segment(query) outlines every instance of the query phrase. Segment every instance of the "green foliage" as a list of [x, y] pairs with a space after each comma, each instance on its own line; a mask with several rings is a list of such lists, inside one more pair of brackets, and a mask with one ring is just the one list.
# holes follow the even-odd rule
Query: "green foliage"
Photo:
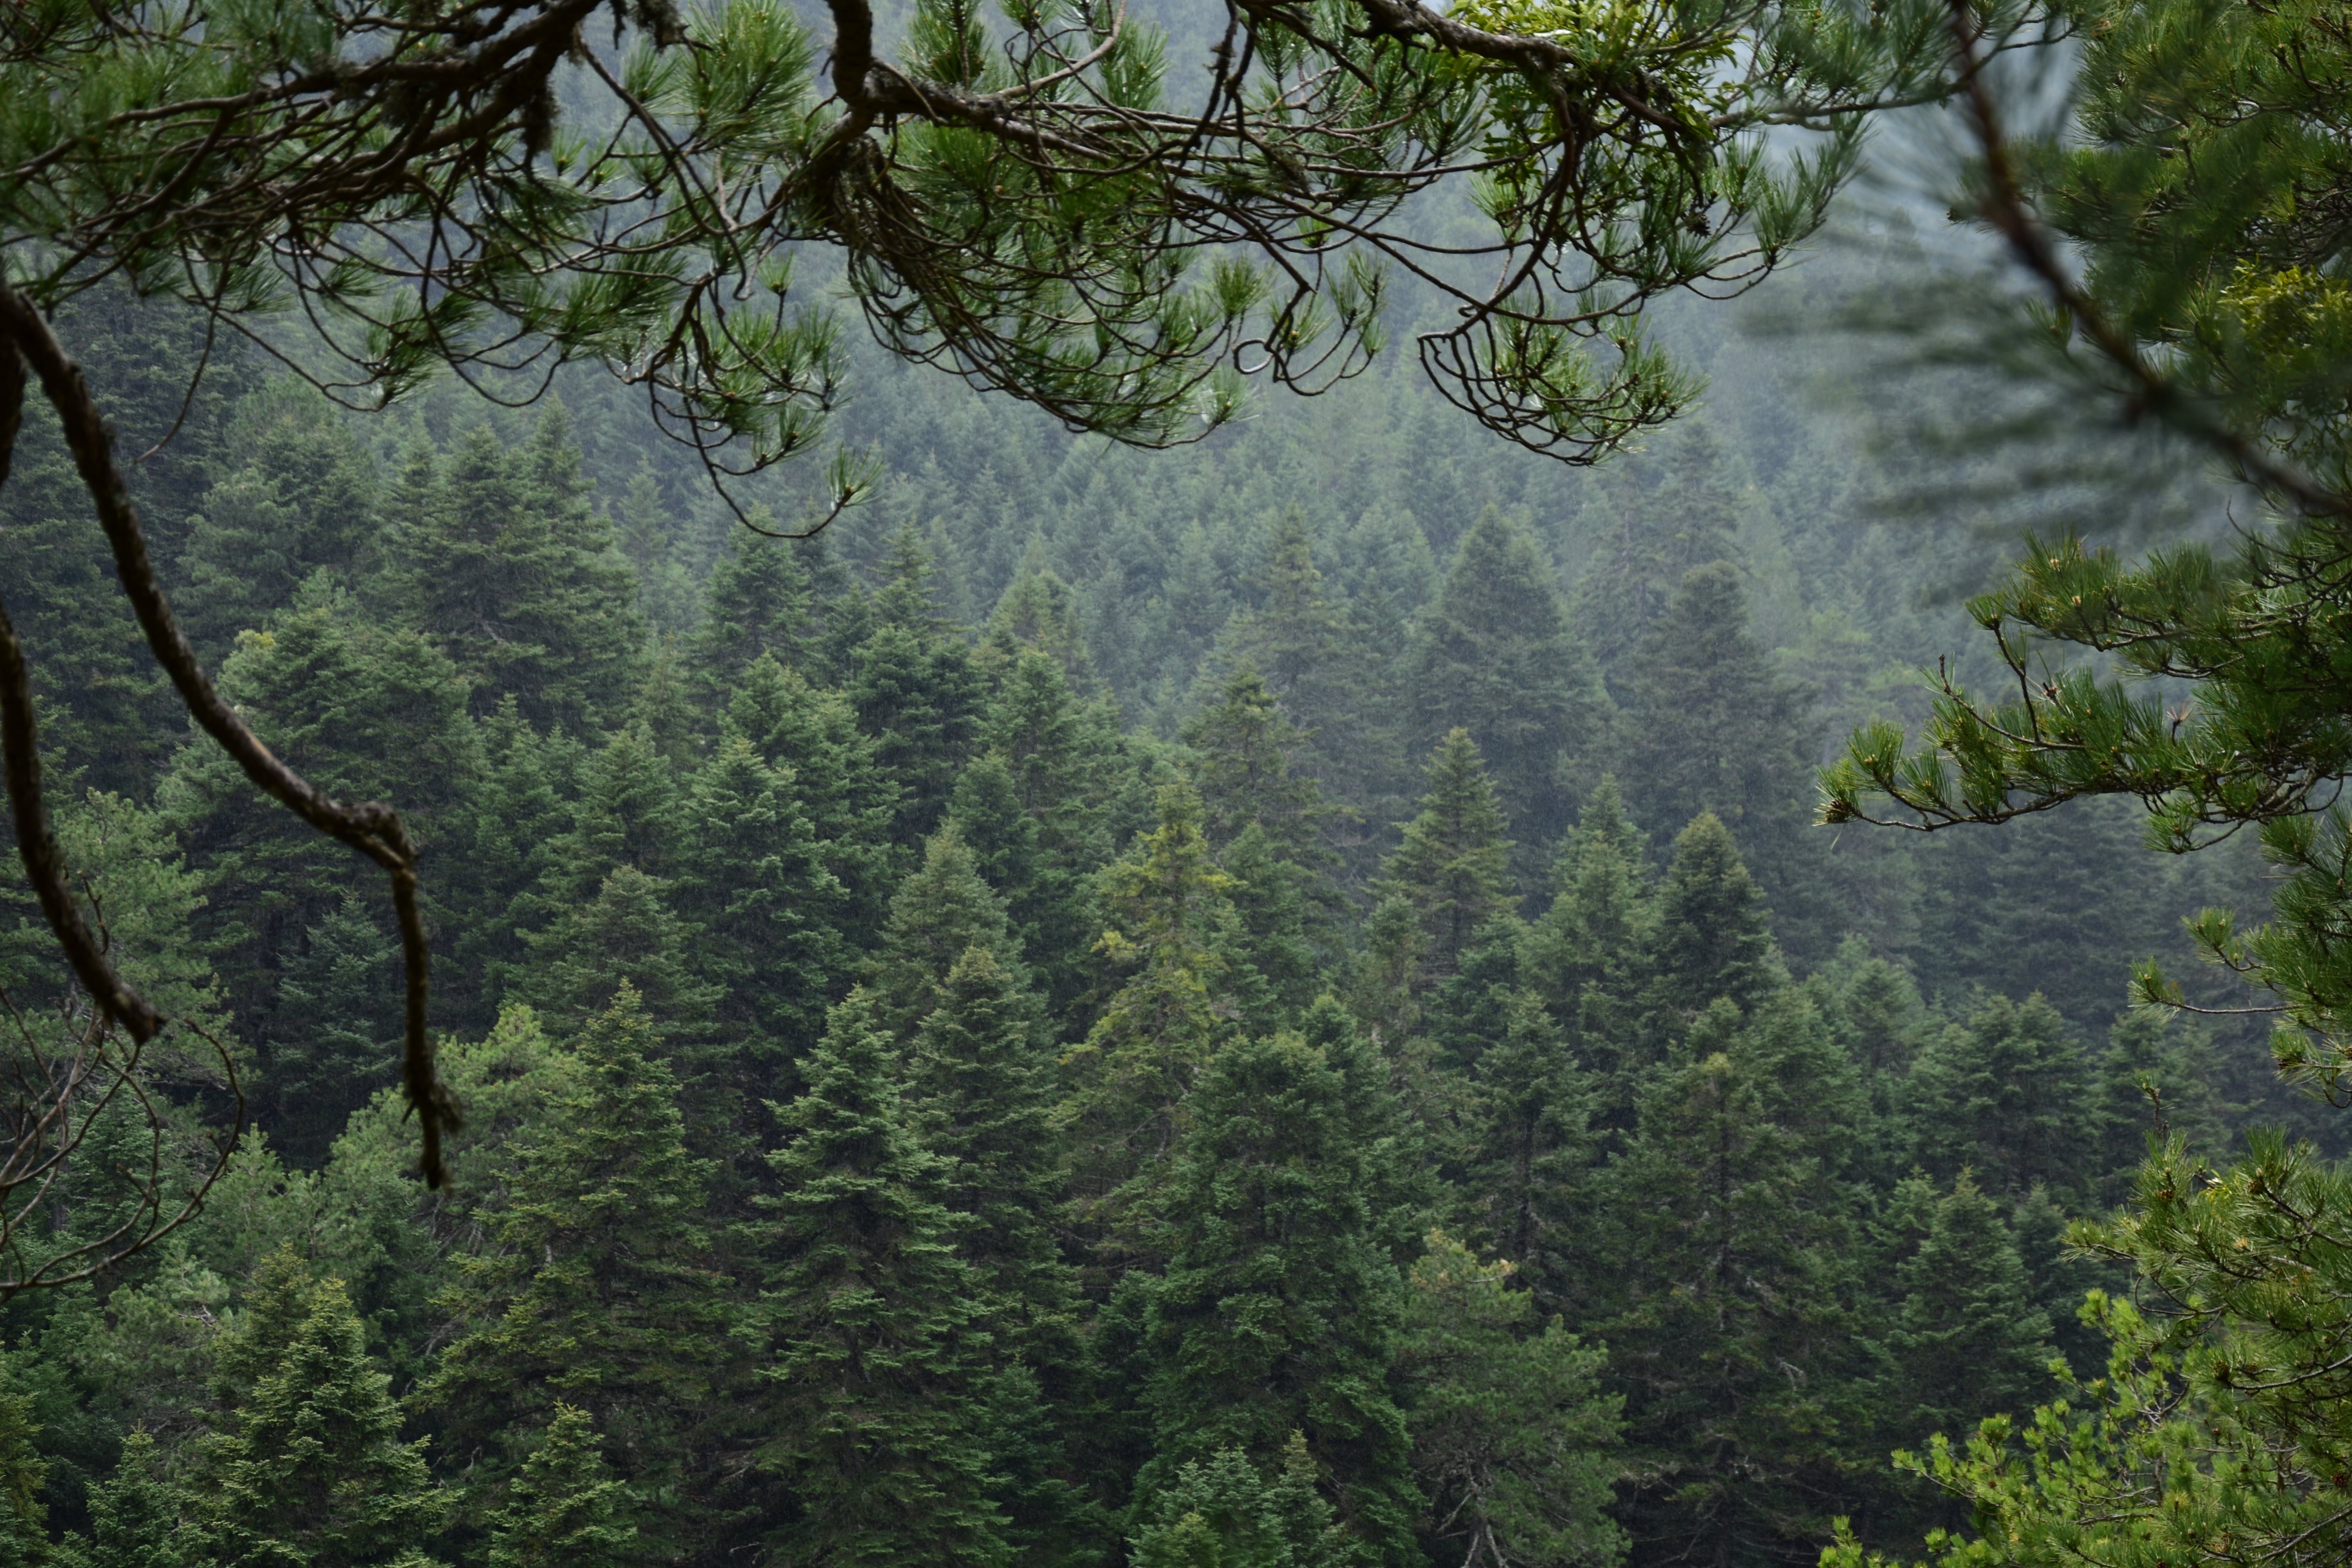
[[628, 1520], [632, 1502], [627, 1487], [613, 1476], [597, 1447], [597, 1434], [590, 1415], [576, 1406], [558, 1403], [539, 1445], [522, 1467], [505, 1508], [493, 1517], [491, 1542], [484, 1561], [487, 1568], [620, 1568], [641, 1559], [636, 1529]]
[[1569, 825], [1576, 773], [1608, 745], [1612, 707], [1586, 648], [1562, 616], [1551, 573], [1525, 526], [1491, 510], [1467, 532], [1436, 600], [1415, 621], [1415, 641], [1403, 676], [1422, 745], [1436, 744], [1455, 729], [1467, 731], [1494, 780], [1514, 837], [1530, 849], [1554, 842]]
[[984, 1564], [1002, 1561], [1003, 1525], [980, 1432], [990, 1345], [978, 1278], [955, 1251], [956, 1227], [946, 1202], [953, 1167], [926, 1148], [902, 1114], [893, 1052], [859, 992], [835, 1009], [826, 1035], [803, 1068], [807, 1091], [779, 1112], [787, 1141], [768, 1155], [778, 1182], [749, 1238], [767, 1284], [755, 1328], [763, 1354], [754, 1462], [781, 1488], [789, 1521], [771, 1535], [771, 1550], [784, 1563], [887, 1564], [908, 1560]]
[[1409, 1563], [1416, 1495], [1408, 1468], [1409, 1440], [1385, 1377], [1401, 1308], [1401, 1280], [1376, 1232], [1380, 1150], [1349, 1087], [1345, 1062], [1296, 1035], [1234, 1042], [1212, 1061], [1193, 1096], [1194, 1112], [1161, 1200], [1168, 1272], [1150, 1296], [1145, 1337], [1153, 1367], [1145, 1393], [1156, 1448], [1135, 1484], [1145, 1500], [1177, 1481], [1181, 1468], [1232, 1447], [1270, 1466], [1290, 1433], [1298, 1432], [1330, 1489], [1353, 1563]]
[[1267, 1476], [1240, 1448], [1222, 1448], [1205, 1460], [1188, 1461], [1155, 1497], [1150, 1512], [1129, 1545], [1137, 1568], [1338, 1568], [1350, 1557], [1329, 1503], [1316, 1488], [1315, 1466], [1299, 1434], [1294, 1433], [1283, 1452], [1279, 1469]]
[[1495, 915], [1510, 910], [1517, 900], [1509, 891], [1507, 825], [1476, 744], [1465, 729], [1450, 730], [1430, 758], [1427, 789], [1417, 814], [1404, 827], [1401, 843], [1383, 868], [1383, 890], [1403, 900], [1413, 910], [1420, 938], [1415, 984], [1423, 987], [1441, 982], [1456, 971], [1474, 935]]
[[388, 1375], [376, 1369], [364, 1349], [364, 1331], [341, 1279], [311, 1280], [290, 1261], [223, 1348], [222, 1363], [246, 1385], [225, 1431], [205, 1440], [199, 1453], [200, 1477], [188, 1493], [198, 1552], [228, 1568], [320, 1561], [362, 1568], [425, 1568], [422, 1549], [441, 1525], [446, 1500], [429, 1475], [423, 1441], [403, 1445]]
[[1620, 1399], [1599, 1391], [1606, 1352], [1580, 1344], [1557, 1317], [1538, 1328], [1531, 1297], [1513, 1288], [1509, 1263], [1481, 1264], [1471, 1251], [1442, 1232], [1433, 1232], [1409, 1279], [1398, 1363], [1414, 1447], [1414, 1466], [1428, 1504], [1419, 1530], [1433, 1558], [1487, 1568], [1607, 1563], [1620, 1560], [1626, 1543], [1608, 1512], [1615, 1468], [1609, 1452], [1618, 1437]]

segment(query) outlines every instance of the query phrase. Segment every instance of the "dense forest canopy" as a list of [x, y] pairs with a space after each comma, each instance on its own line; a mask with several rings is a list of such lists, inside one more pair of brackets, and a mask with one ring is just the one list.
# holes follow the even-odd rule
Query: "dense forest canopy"
[[[1, 318], [37, 391], [0, 488], [1, 600], [59, 883], [120, 994], [58, 950], [39, 848], [1, 886], [0, 990], [20, 1104], [0, 1304], [0, 1561], [143, 1567], [827, 1563], [1139, 1567], [2336, 1561], [2343, 1412], [2340, 1122], [2281, 1079], [2249, 976], [2283, 1000], [2279, 1059], [2336, 1088], [2346, 1038], [2338, 668], [2343, 63], [2326, 8], [2156, 0], [2052, 14], [2090, 22], [2071, 100], [2080, 139], [2010, 136], [1977, 65], [2045, 17], [1755, 7], [1577, 13], [1624, 50], [1584, 90], [1638, 109], [1672, 68], [1748, 36], [1752, 73], [1702, 127], [1594, 154], [1622, 184], [1580, 193], [1639, 232], [1530, 239], [1508, 164], [1559, 155], [1549, 14], [1237, 9], [1276, 80], [1355, 81], [1294, 129], [1325, 183], [1310, 199], [1277, 138], [1254, 179], [1129, 145], [1135, 184], [1045, 195], [1139, 105], [1121, 18], [1015, 11], [1013, 79], [951, 6], [868, 19], [904, 70], [836, 38], [810, 142], [814, 209], [779, 205], [758, 244], [833, 237], [878, 342], [836, 342], [804, 321], [706, 384], [555, 366], [544, 392], [507, 406], [452, 380], [358, 415], [282, 330], [168, 279], [236, 277], [258, 302], [267, 258], [216, 237], [286, 219], [304, 179], [332, 226], [419, 214], [335, 184], [434, 117], [491, 116], [488, 165], [436, 161], [419, 185], [521, 180], [562, 136], [611, 130], [528, 31], [559, 6], [501, 11], [450, 58], [513, 46], [552, 97], [257, 68], [270, 6], [159, 14], [26, 7], [0, 56], [12, 82], [189, 49], [249, 94], [175, 167], [110, 117], [141, 92], [34, 111], [0, 135], [56, 134], [64, 154], [14, 183]], [[1492, 438], [1457, 382], [1376, 359], [1342, 393], [1187, 404], [1170, 390], [1250, 334], [1287, 328], [1130, 315], [1118, 350], [1074, 369], [1042, 279], [1168, 305], [1154, 271], [1189, 180], [1239, 212], [1477, 218], [1630, 289], [1589, 321], [1538, 318], [1481, 374], [1583, 454], [1568, 468]], [[759, 248], [697, 185], [755, 113], [730, 50], [817, 80], [783, 13], [624, 16], [632, 73], [697, 61], [682, 99], [620, 115], [627, 178], [532, 210], [449, 267], [447, 319], [394, 316], [361, 379], [394, 388], [436, 357], [498, 394], [537, 393], [464, 333], [535, 330], [560, 358], [635, 360], [614, 334], [702, 298], [531, 294], [532, 256], [579, 261], [676, 195], [671, 233]], [[1974, 316], [1972, 254], [1868, 218], [1737, 308], [1665, 295], [1706, 279], [1715, 232], [1779, 247], [1837, 158], [1771, 195], [1738, 136], [1783, 120], [1843, 145], [1801, 93], [1948, 94], [1976, 141], [1964, 209], [2024, 265]], [[705, 452], [663, 440], [659, 412], [782, 450], [772, 392], [822, 363], [864, 503], [809, 539], [709, 483]], [[1640, 304], [1647, 336], [1616, 345], [1684, 391], [1634, 407], [1533, 353]], [[992, 237], [1053, 242], [929, 273], [974, 231], [849, 229], [843, 190], [912, 192]], [[1452, 116], [1487, 116], [1487, 186], [1384, 208], [1363, 162], [1403, 156], [1408, 184], [1461, 172]], [[399, 1084], [421, 1018], [438, 1048], [445, 1181], [416, 1181], [418, 1089]], [[119, 549], [132, 526], [201, 683], [164, 659]], [[360, 312], [398, 247], [283, 284]], [[1393, 323], [1427, 329], [1462, 301], [1405, 274]], [[107, 494], [77, 385], [111, 424], [128, 489]], [[964, 208], [1025, 147], [1006, 214]], [[1370, 283], [1325, 292], [1368, 346]], [[1402, 101], [1418, 152], [1360, 123]]]

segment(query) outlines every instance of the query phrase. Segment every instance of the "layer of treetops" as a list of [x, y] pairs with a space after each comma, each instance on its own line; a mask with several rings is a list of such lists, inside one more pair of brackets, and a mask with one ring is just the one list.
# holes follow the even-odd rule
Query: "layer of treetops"
[[[1909, 695], [1882, 679], [1939, 611], [1806, 455], [1723, 418], [1580, 483], [1458, 452], [1370, 511], [1346, 508], [1419, 405], [1393, 384], [1338, 426], [1299, 410], [1222, 440], [1195, 491], [971, 398], [934, 426], [990, 460], [923, 466], [820, 541], [783, 542], [733, 526], [593, 395], [510, 415], [451, 394], [404, 419], [360, 421], [237, 362], [178, 408], [196, 326], [116, 303], [68, 319], [79, 352], [182, 434], [136, 480], [192, 637], [245, 719], [286, 760], [346, 797], [397, 795], [422, 850], [443, 1071], [465, 1112], [443, 1190], [421, 1187], [394, 1071], [402, 1031], [396, 937], [372, 868], [252, 795], [222, 754], [158, 721], [170, 699], [77, 535], [89, 524], [55, 429], [29, 420], [0, 510], [5, 598], [37, 645], [61, 842], [131, 976], [227, 1047], [152, 1061], [188, 1171], [236, 1095], [250, 1125], [195, 1217], [96, 1281], [16, 1295], [0, 1314], [0, 1562], [93, 1568], [981, 1564], [1226, 1568], [1811, 1563], [1843, 1518], [1860, 1542], [1912, 1543], [1961, 1512], [1887, 1452], [2049, 1398], [2106, 1353], [2077, 1307], [2120, 1272], [2063, 1247], [2067, 1222], [2124, 1200], [2152, 1126], [2228, 1137], [2272, 1089], [2239, 1033], [2122, 1013], [2126, 962], [2243, 870], [2135, 858], [2128, 814], [1901, 845], [1809, 827], [1824, 740]], [[146, 1119], [102, 1111], [26, 1248], [105, 1234], [148, 1188]], [[30, 894], [9, 884], [0, 988], [27, 1038], [79, 1026]]]

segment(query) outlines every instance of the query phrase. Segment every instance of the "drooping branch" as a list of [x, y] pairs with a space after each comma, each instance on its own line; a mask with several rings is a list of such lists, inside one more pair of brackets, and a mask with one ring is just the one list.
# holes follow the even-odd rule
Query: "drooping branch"
[[[442, 1186], [441, 1134], [459, 1123], [458, 1108], [438, 1080], [426, 1021], [430, 955], [418, 903], [415, 849], [396, 811], [383, 803], [344, 804], [319, 790], [270, 752], [219, 695], [178, 625], [158, 580], [137, 510], [112, 450], [111, 436], [84, 378], [37, 311], [5, 281], [0, 281], [0, 338], [34, 370], [56, 414], [111, 551], [117, 576], [153, 655], [197, 724], [231, 757], [252, 784], [314, 828], [365, 855], [387, 872], [401, 933], [406, 984], [403, 1086], [421, 1130], [420, 1170], [430, 1185]], [[68, 899], [54, 912], [45, 894], [43, 910], [70, 952], [77, 913]], [[17, 752], [12, 745], [9, 758], [12, 803], [16, 798]], [[144, 1039], [156, 1026], [152, 1009], [141, 1000], [146, 1016]]]

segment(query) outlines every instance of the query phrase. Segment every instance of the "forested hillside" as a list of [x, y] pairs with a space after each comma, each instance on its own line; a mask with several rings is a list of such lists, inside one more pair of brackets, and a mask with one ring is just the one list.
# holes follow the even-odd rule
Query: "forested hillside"
[[[100, 298], [67, 319], [134, 452], [180, 422], [137, 482], [191, 636], [258, 733], [325, 788], [399, 800], [422, 844], [445, 1070], [466, 1111], [445, 1193], [419, 1188], [394, 1081], [402, 1022], [394, 928], [372, 869], [256, 801], [217, 752], [154, 743], [168, 697], [82, 540], [91, 524], [55, 432], [30, 419], [0, 510], [0, 592], [37, 650], [68, 858], [138, 981], [226, 1041], [252, 1129], [197, 1219], [101, 1280], [8, 1303], [0, 1429], [0, 1561], [121, 1564], [1099, 1563], [1225, 1565], [1811, 1563], [1838, 1516], [1899, 1545], [1950, 1513], [1886, 1453], [2053, 1394], [2053, 1356], [2092, 1372], [2104, 1352], [2075, 1312], [2098, 1268], [2061, 1253], [2065, 1220], [2116, 1205], [2158, 1125], [2223, 1146], [2253, 1117], [2299, 1116], [2243, 1032], [2122, 1013], [2130, 961], [2179, 951], [2183, 913], [2261, 898], [2246, 858], [2148, 856], [2130, 809], [2093, 801], [1992, 834], [1904, 838], [1814, 827], [1814, 767], [1857, 721], [1919, 712], [1918, 666], [1983, 657], [1957, 603], [2014, 539], [1821, 394], [1837, 351], [1716, 327], [1690, 348], [1718, 377], [1709, 406], [1639, 453], [1579, 474], [1475, 440], [1424, 386], [1388, 370], [1168, 455], [1118, 451], [941, 379], [875, 373], [845, 427], [890, 458], [879, 498], [808, 544], [739, 528], [629, 405], [585, 382], [518, 412], [441, 388], [404, 417], [360, 421], [232, 356], [179, 406], [202, 327]], [[105, 1231], [144, 1174], [129, 1119], [80, 1154], [35, 1247]], [[12, 882], [5, 994], [27, 1039], [79, 1025], [31, 899]], [[195, 1058], [163, 1065], [191, 1162], [234, 1092]], [[1798, 280], [1812, 310], [1916, 259], [1887, 235]]]

